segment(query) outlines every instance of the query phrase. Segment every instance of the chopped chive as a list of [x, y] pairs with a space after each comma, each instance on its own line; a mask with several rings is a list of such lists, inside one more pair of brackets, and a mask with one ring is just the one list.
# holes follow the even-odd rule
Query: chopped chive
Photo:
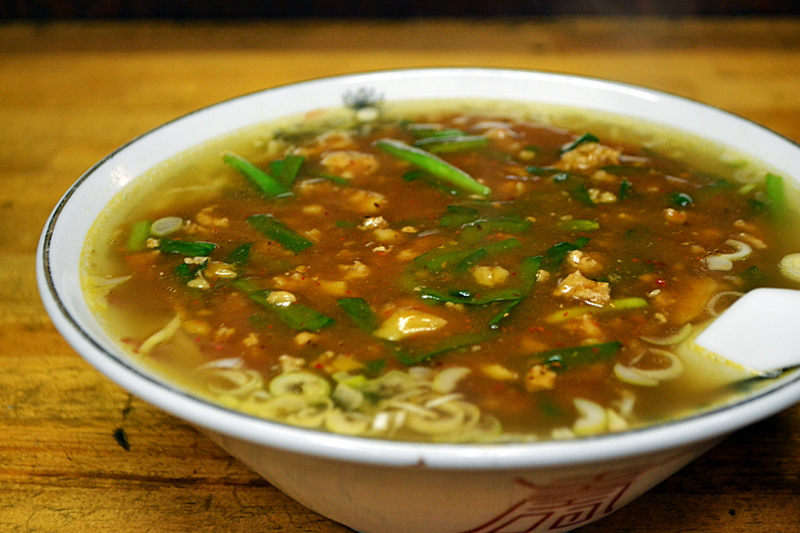
[[579, 219], [575, 220], [569, 220], [561, 221], [558, 225], [558, 230], [563, 231], [592, 231], [600, 229], [599, 221], [594, 220]]
[[688, 206], [693, 204], [693, 199], [688, 194], [681, 192], [674, 192], [669, 195], [669, 202], [675, 206], [684, 207]]
[[313, 177], [327, 180], [337, 184], [338, 185], [349, 185], [349, 181], [345, 178], [329, 174], [322, 173], [324, 174], [315, 174]]
[[556, 371], [563, 371], [571, 367], [582, 365], [591, 364], [603, 361], [613, 358], [622, 347], [622, 343], [617, 341], [612, 342], [600, 343], [589, 345], [558, 349], [545, 351], [534, 354], [530, 360], [532, 364], [544, 364]]
[[632, 183], [626, 179], [623, 179], [620, 185], [619, 198], [620, 200], [624, 200], [629, 198], [633, 187]]
[[459, 272], [466, 272], [488, 256], [489, 252], [484, 248], [479, 248], [468, 255], [463, 259], [455, 266], [455, 270]]
[[429, 361], [435, 357], [451, 351], [462, 349], [491, 339], [497, 334], [484, 332], [472, 332], [459, 335], [451, 336], [439, 346], [429, 351], [419, 355], [398, 354], [397, 357], [400, 362], [407, 366], [411, 366]]
[[151, 221], [147, 220], [141, 220], [132, 224], [128, 239], [126, 243], [126, 250], [130, 252], [137, 252], [145, 250], [148, 238], [150, 237]]
[[358, 326], [368, 332], [374, 331], [378, 325], [378, 321], [374, 312], [368, 303], [362, 298], [343, 298], [336, 300], [338, 304], [353, 321]]
[[253, 244], [254, 243], [245, 243], [238, 246], [227, 255], [226, 261], [227, 263], [236, 265], [241, 266], [245, 265], [249, 257], [250, 250]]
[[187, 283], [196, 277], [197, 273], [205, 269], [208, 264], [208, 259], [201, 264], [197, 265], [196, 264], [190, 265], [186, 263], [181, 263], [176, 266], [174, 270], [175, 276], [183, 283]]
[[524, 292], [519, 289], [510, 289], [506, 288], [500, 289], [483, 290], [474, 292], [466, 290], [452, 290], [446, 292], [423, 287], [420, 291], [420, 295], [423, 299], [444, 302], [458, 303], [475, 306], [481, 306], [493, 303], [521, 299]]
[[282, 183], [275, 178], [245, 159], [235, 154], [224, 154], [223, 159], [226, 164], [240, 172], [247, 180], [261, 191], [266, 197], [274, 197], [289, 193], [289, 190]]
[[599, 138], [592, 134], [587, 132], [583, 134], [573, 141], [569, 143], [564, 145], [561, 149], [561, 154], [572, 150], [584, 143], [591, 142], [599, 142]]
[[376, 141], [375, 145], [393, 156], [411, 163], [446, 182], [466, 192], [485, 196], [491, 193], [491, 188], [481, 184], [463, 171], [432, 154], [420, 149], [406, 144], [398, 140], [385, 138]]
[[572, 192], [574, 198], [575, 198], [583, 204], [589, 206], [594, 206], [595, 204], [584, 183], [579, 183]]
[[566, 242], [561, 242], [554, 245], [547, 250], [546, 249], [542, 263], [543, 269], [552, 272], [558, 269], [570, 252], [581, 248], [587, 244], [590, 239], [586, 237], [579, 237], [574, 243]]
[[744, 283], [744, 289], [747, 290], [766, 285], [769, 277], [764, 271], [757, 266], [753, 265], [742, 272], [739, 277], [741, 278]]
[[161, 239], [158, 248], [161, 252], [166, 253], [180, 254], [191, 257], [203, 257], [207, 256], [216, 248], [216, 244], [199, 241], [186, 241], [174, 239]]
[[537, 274], [542, 262], [542, 256], [525, 257], [518, 270], [522, 282], [523, 290], [523, 297], [516, 300], [509, 301], [502, 305], [500, 310], [489, 322], [490, 328], [495, 329], [499, 327], [499, 322], [509, 314], [513, 308], [522, 301], [527, 294], [531, 291], [537, 280]]
[[300, 155], [291, 155], [291, 154], [284, 157], [281, 171], [277, 176], [279, 180], [285, 187], [290, 188], [294, 182], [305, 159], [305, 157]]
[[254, 228], [266, 236], [276, 241], [288, 250], [293, 252], [298, 253], [312, 246], [313, 242], [290, 229], [282, 222], [271, 215], [267, 214], [258, 214], [247, 217], [247, 222], [251, 224]]
[[439, 227], [454, 227], [473, 222], [480, 217], [479, 212], [475, 209], [467, 206], [455, 205], [448, 205], [446, 214], [439, 218]]

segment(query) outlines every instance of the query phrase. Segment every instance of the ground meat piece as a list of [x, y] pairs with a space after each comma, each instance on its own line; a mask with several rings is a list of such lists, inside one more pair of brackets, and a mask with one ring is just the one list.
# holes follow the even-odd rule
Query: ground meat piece
[[581, 144], [577, 147], [562, 154], [560, 161], [553, 165], [561, 169], [569, 171], [574, 170], [583, 170], [594, 169], [609, 165], [619, 165], [620, 151], [594, 142], [587, 142]]
[[587, 303], [600, 306], [607, 304], [610, 300], [610, 285], [605, 282], [598, 282], [585, 278], [578, 270], [569, 275], [560, 282], [553, 294], [557, 296], [564, 296], [573, 299], [581, 300]]

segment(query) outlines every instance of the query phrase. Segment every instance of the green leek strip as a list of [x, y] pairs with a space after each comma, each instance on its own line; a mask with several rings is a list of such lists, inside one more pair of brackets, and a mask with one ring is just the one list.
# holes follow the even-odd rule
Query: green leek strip
[[621, 165], [609, 165], [599, 168], [602, 170], [610, 174], [617, 176], [625, 176], [627, 177], [636, 176], [647, 173], [650, 171], [648, 167], [631, 166]]
[[126, 250], [130, 252], [137, 252], [146, 250], [147, 239], [150, 237], [151, 221], [147, 220], [141, 220], [132, 224], [129, 236], [126, 245]]
[[320, 330], [333, 324], [334, 320], [302, 304], [294, 303], [285, 306], [271, 304], [268, 300], [268, 296], [273, 291], [265, 290], [247, 291], [249, 298], [270, 310], [283, 322], [292, 329], [300, 331], [310, 331], [315, 332]]
[[569, 220], [561, 221], [558, 225], [558, 230], [563, 231], [590, 231], [599, 230], [600, 228], [599, 222], [595, 220], [581, 219]]
[[434, 155], [418, 148], [406, 144], [398, 140], [385, 138], [375, 141], [376, 146], [393, 156], [411, 163], [450, 184], [466, 192], [485, 196], [491, 194], [491, 189], [475, 180], [465, 172]]
[[247, 180], [261, 191], [266, 197], [274, 197], [289, 193], [289, 190], [281, 182], [253, 164], [240, 156], [233, 154], [224, 154], [223, 159], [226, 164], [240, 172]]
[[466, 136], [460, 135], [447, 137], [441, 136], [435, 136], [422, 139], [415, 142], [414, 146], [421, 148], [431, 153], [451, 153], [455, 152], [475, 150], [489, 146], [489, 141], [487, 137], [481, 136]]
[[596, 205], [595, 204], [590, 195], [584, 183], [578, 183], [572, 191], [572, 196], [584, 205], [592, 207]]
[[599, 142], [599, 138], [592, 134], [587, 132], [578, 137], [577, 139], [565, 145], [561, 149], [561, 154], [572, 150], [584, 143], [591, 142]]
[[624, 200], [630, 198], [631, 192], [633, 186], [631, 182], [626, 179], [623, 179], [620, 185], [619, 195], [618, 196], [619, 200]]
[[353, 321], [357, 325], [364, 330], [368, 332], [374, 331], [378, 326], [378, 319], [370, 305], [362, 298], [343, 298], [336, 300], [338, 304]]
[[429, 351], [418, 355], [402, 353], [396, 354], [397, 359], [403, 364], [407, 366], [412, 366], [430, 361], [433, 358], [448, 352], [464, 348], [490, 340], [496, 336], [496, 333], [486, 332], [470, 332], [464, 334], [451, 336], [440, 345]]
[[329, 174], [321, 173], [323, 174], [314, 174], [313, 177], [327, 180], [337, 184], [338, 185], [348, 185], [351, 183], [347, 179], [342, 177]]
[[407, 129], [414, 137], [419, 139], [435, 137], [444, 137], [467, 136], [465, 132], [461, 130], [453, 128], [444, 128], [434, 124], [408, 124]]
[[455, 266], [455, 270], [462, 273], [466, 272], [478, 264], [490, 254], [485, 248], [479, 248], [468, 255]]
[[167, 253], [180, 254], [191, 257], [203, 257], [207, 256], [216, 248], [216, 244], [198, 241], [186, 241], [174, 239], [167, 239], [165, 238], [160, 240], [158, 248], [162, 253]]
[[500, 321], [508, 315], [514, 307], [522, 301], [527, 294], [531, 291], [537, 280], [537, 276], [542, 260], [541, 256], [525, 257], [520, 265], [518, 272], [522, 281], [523, 289], [523, 297], [516, 300], [512, 300], [502, 305], [500, 310], [489, 322], [490, 328], [495, 329], [499, 327]]
[[441, 291], [424, 287], [420, 289], [420, 298], [441, 302], [445, 302], [458, 303], [467, 305], [480, 306], [497, 302], [517, 300], [521, 299], [524, 295], [522, 290], [518, 289], [497, 289], [476, 291], [462, 290]]
[[693, 200], [688, 194], [681, 192], [675, 192], [671, 193], [668, 197], [670, 203], [678, 207], [686, 207], [693, 204]]
[[176, 266], [174, 270], [175, 276], [183, 283], [187, 283], [196, 277], [197, 273], [205, 269], [208, 265], [208, 259], [199, 265], [190, 265], [186, 263], [181, 263]]
[[497, 218], [477, 220], [462, 227], [459, 242], [474, 242], [486, 235], [497, 232], [508, 233], [521, 233], [528, 230], [532, 224], [530, 221], [517, 216], [510, 216]]
[[461, 226], [476, 221], [480, 216], [478, 210], [467, 206], [457, 205], [448, 205], [446, 214], [440, 217], [439, 222], [439, 227], [452, 227]]
[[227, 255], [226, 261], [227, 263], [242, 266], [246, 264], [249, 257], [250, 250], [253, 244], [254, 243], [245, 243], [238, 246]]
[[766, 173], [765, 192], [770, 210], [774, 214], [782, 214], [785, 210], [785, 195], [783, 179], [782, 177], [771, 173]]
[[486, 251], [486, 257], [496, 255], [522, 246], [522, 244], [517, 238], [512, 238], [490, 243], [477, 250], [466, 249], [456, 250], [446, 250], [436, 249], [425, 253], [417, 257], [413, 260], [415, 267], [419, 269], [424, 269], [433, 272], [440, 272], [454, 266], [458, 267], [464, 261], [473, 254], [482, 249]]
[[554, 312], [545, 317], [545, 321], [552, 324], [562, 322], [588, 314], [605, 314], [610, 312], [647, 307], [648, 303], [644, 298], [636, 297], [613, 299], [608, 305], [603, 307], [585, 306], [578, 306]]
[[556, 371], [563, 371], [575, 366], [595, 363], [609, 360], [615, 356], [622, 346], [621, 342], [615, 341], [611, 342], [581, 346], [550, 350], [536, 353], [530, 358], [530, 364], [544, 364]]
[[542, 269], [552, 272], [558, 269], [566, 258], [569, 252], [580, 249], [588, 243], [590, 239], [586, 237], [579, 237], [574, 243], [566, 242], [561, 242], [554, 245], [545, 251], [542, 264]]
[[271, 215], [267, 214], [258, 214], [247, 217], [247, 222], [257, 230], [266, 236], [276, 241], [288, 250], [293, 252], [298, 253], [312, 246], [313, 242], [290, 229], [282, 222]]
[[291, 188], [305, 159], [305, 156], [295, 155], [286, 155], [282, 161], [281, 173], [276, 175], [279, 181], [287, 188]]
[[409, 182], [417, 180], [423, 181], [445, 193], [445, 194], [454, 196], [460, 194], [460, 191], [452, 187], [446, 182], [442, 181], [422, 170], [418, 168], [408, 171], [402, 175], [402, 180]]

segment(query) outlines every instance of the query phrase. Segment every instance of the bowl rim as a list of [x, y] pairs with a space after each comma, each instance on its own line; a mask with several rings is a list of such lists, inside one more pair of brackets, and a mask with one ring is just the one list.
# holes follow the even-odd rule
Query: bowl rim
[[56, 280], [58, 268], [51, 257], [54, 235], [65, 209], [69, 208], [76, 193], [99, 169], [137, 143], [188, 119], [229, 104], [266, 97], [279, 91], [293, 91], [316, 84], [363, 86], [374, 82], [413, 76], [426, 76], [450, 78], [477, 77], [521, 78], [547, 83], [570, 83], [616, 91], [642, 98], [705, 110], [734, 120], [747, 128], [758, 128], [778, 140], [787, 142], [800, 152], [798, 143], [752, 121], [692, 99], [634, 85], [585, 76], [518, 69], [517, 68], [415, 68], [371, 71], [318, 78], [281, 85], [224, 100], [185, 114], [137, 136], [110, 153], [91, 167], [67, 190], [50, 215], [40, 237], [36, 259], [36, 274], [42, 301], [56, 328], [80, 355], [108, 378], [145, 401], [197, 426], [235, 438], [288, 451], [340, 460], [389, 466], [424, 466], [429, 468], [478, 470], [561, 466], [607, 461], [707, 443], [789, 407], [800, 400], [800, 372], [795, 372], [774, 386], [726, 406], [688, 417], [628, 431], [569, 440], [492, 444], [449, 444], [406, 442], [340, 435], [291, 426], [241, 413], [219, 406], [154, 377], [108, 349], [81, 325], [80, 320], [70, 312]]

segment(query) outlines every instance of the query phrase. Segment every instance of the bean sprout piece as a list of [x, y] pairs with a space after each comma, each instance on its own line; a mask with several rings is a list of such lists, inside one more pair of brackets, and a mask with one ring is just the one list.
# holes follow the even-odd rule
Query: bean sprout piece
[[100, 276], [92, 276], [88, 278], [94, 286], [98, 288], [112, 288], [125, 282], [131, 279], [133, 277], [130, 275], [121, 276], [112, 278], [108, 278]]
[[607, 420], [607, 427], [608, 431], [613, 432], [618, 432], [627, 430], [629, 427], [627, 420], [611, 408], [606, 408]]
[[706, 257], [703, 260], [709, 270], [722, 271], [727, 271], [732, 269], [734, 261], [742, 260], [749, 256], [752, 252], [752, 248], [747, 244], [737, 240], [730, 239], [725, 242], [725, 245], [736, 248], [736, 251], [728, 254], [717, 254]]
[[286, 419], [287, 423], [301, 427], [310, 428], [315, 428], [321, 426], [325, 421], [329, 413], [333, 408], [333, 402], [328, 398], [324, 398], [323, 400], [308, 404], [294, 412], [287, 414]]
[[362, 392], [344, 382], [339, 382], [336, 386], [331, 396], [336, 403], [348, 411], [351, 410], [356, 409], [364, 402], [364, 396]]
[[361, 413], [355, 412], [345, 412], [340, 409], [333, 409], [327, 415], [325, 419], [325, 426], [328, 430], [338, 434], [353, 435], [359, 435], [364, 433], [370, 426], [372, 422], [370, 417]]
[[422, 412], [409, 412], [406, 421], [406, 426], [418, 432], [431, 435], [436, 434], [453, 433], [463, 425], [466, 415], [463, 405], [459, 402], [453, 401], [438, 406], [434, 409], [426, 410]]
[[226, 369], [220, 368], [211, 372], [207, 380], [206, 386], [208, 390], [215, 394], [242, 397], [255, 391], [263, 386], [263, 380], [261, 375], [257, 371], [250, 369], [245, 370], [235, 369]]
[[319, 400], [326, 397], [330, 394], [330, 385], [326, 379], [320, 376], [306, 372], [289, 372], [277, 376], [270, 381], [269, 386], [269, 391], [272, 395], [277, 397], [286, 396], [294, 396], [306, 402], [311, 402]]
[[172, 338], [181, 326], [182, 321], [179, 315], [176, 315], [166, 326], [145, 340], [140, 346], [138, 350], [138, 354], [147, 355], [154, 348], [158, 345], [168, 341]]
[[654, 348], [650, 348], [650, 352], [664, 358], [669, 362], [669, 366], [664, 368], [652, 369], [645, 369], [632, 366], [625, 366], [617, 363], [614, 369], [615, 375], [621, 380], [635, 385], [646, 386], [657, 386], [659, 382], [674, 379], [681, 375], [683, 371], [683, 365], [679, 358], [669, 351]]
[[260, 416], [260, 412], [264, 404], [271, 399], [271, 397], [268, 392], [262, 389], [254, 392], [241, 401], [237, 408], [244, 413]]
[[648, 387], [654, 387], [659, 385], [659, 381], [655, 379], [646, 377], [641, 374], [631, 367], [625, 366], [618, 362], [614, 367], [614, 374], [619, 380], [632, 385]]
[[574, 434], [578, 436], [589, 436], [604, 432], [607, 428], [608, 420], [608, 416], [605, 408], [594, 402], [576, 397], [573, 401], [574, 406], [581, 416], [575, 422], [572, 427]]
[[433, 380], [432, 386], [432, 390], [442, 393], [449, 393], [453, 391], [461, 380], [471, 373], [470, 368], [460, 367], [452, 367], [440, 371]]
[[641, 339], [651, 344], [665, 346], [671, 346], [680, 343], [688, 337], [692, 330], [692, 325], [688, 323], [683, 326], [683, 327], [673, 334], [665, 337], [641, 336]]
[[293, 395], [287, 395], [289, 396], [274, 397], [267, 400], [261, 404], [257, 411], [253, 413], [264, 418], [275, 420], [283, 420], [289, 415], [297, 412], [306, 407], [306, 403], [301, 397]]
[[793, 253], [782, 258], [779, 264], [780, 270], [783, 276], [793, 281], [800, 282], [800, 253]]
[[551, 432], [551, 438], [554, 440], [567, 440], [575, 438], [576, 434], [570, 429], [566, 427], [562, 427], [558, 428], [554, 428]]

